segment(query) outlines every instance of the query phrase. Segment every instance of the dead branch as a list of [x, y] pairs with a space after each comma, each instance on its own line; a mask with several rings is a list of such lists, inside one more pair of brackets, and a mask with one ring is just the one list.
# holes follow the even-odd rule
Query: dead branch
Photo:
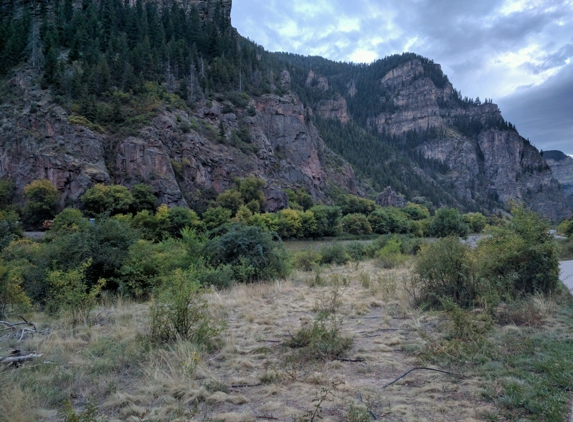
[[350, 362], [354, 363], [359, 362], [363, 362], [366, 360], [363, 358], [352, 359], [346, 358], [336, 358], [335, 360], [346, 362]]
[[28, 354], [23, 356], [11, 356], [0, 358], [0, 363], [3, 364], [17, 364], [37, 358], [43, 356], [43, 354], [39, 354], [34, 352], [32, 352]]
[[262, 415], [255, 417], [258, 419], [275, 420], [279, 420], [279, 419], [271, 415]]
[[417, 367], [408, 371], [393, 381], [380, 388], [384, 389], [392, 385], [412, 372], [418, 370], [425, 370], [438, 372], [447, 374], [455, 376], [462, 377], [462, 375], [442, 370], [438, 369], [422, 367]]
[[11, 329], [17, 331], [20, 329], [19, 326], [26, 325], [32, 328], [23, 328], [19, 338], [18, 343], [22, 341], [26, 333], [33, 333], [37, 332], [37, 328], [35, 323], [27, 321], [23, 316], [19, 316], [24, 322], [13, 323], [8, 321], [0, 321], [0, 324], [6, 326], [5, 330]]
[[260, 383], [256, 384], [251, 384], [235, 385], [231, 385], [230, 388], [242, 388], [255, 387], [263, 385]]

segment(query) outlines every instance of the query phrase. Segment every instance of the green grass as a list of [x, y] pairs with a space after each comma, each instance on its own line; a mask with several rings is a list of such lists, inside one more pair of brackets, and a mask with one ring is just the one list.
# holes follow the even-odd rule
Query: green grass
[[[410, 353], [417, 354], [424, 362], [453, 369], [457, 372], [470, 376], [476, 376], [483, 380], [483, 396], [497, 406], [498, 413], [483, 416], [492, 421], [513, 420], [522, 420], [552, 422], [562, 422], [570, 412], [570, 400], [573, 387], [573, 298], [567, 297], [558, 307], [555, 317], [540, 328], [513, 327], [509, 329], [496, 329], [480, 339], [462, 340], [445, 336], [437, 341], [441, 347], [432, 347], [432, 341], [420, 350], [411, 349]], [[436, 350], [446, 351], [436, 354]]]

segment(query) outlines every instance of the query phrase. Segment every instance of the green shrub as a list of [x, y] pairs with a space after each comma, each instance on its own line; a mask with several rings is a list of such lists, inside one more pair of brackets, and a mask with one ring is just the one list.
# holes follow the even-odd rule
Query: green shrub
[[378, 234], [388, 234], [393, 233], [398, 234], [402, 233], [403, 234], [408, 233], [411, 229], [411, 222], [406, 214], [393, 207], [385, 207], [383, 208], [378, 208], [368, 215], [368, 220], [372, 228], [372, 231]]
[[463, 215], [463, 219], [473, 233], [481, 233], [485, 227], [487, 223], [487, 218], [482, 214], [478, 212], [474, 213], [470, 213]]
[[559, 262], [557, 246], [554, 238], [549, 231], [549, 224], [538, 214], [521, 207], [512, 209], [513, 218], [508, 225], [490, 229], [490, 235], [483, 238], [478, 245], [479, 263], [479, 276], [497, 284], [504, 289], [503, 293], [515, 298], [525, 294], [541, 293], [546, 294], [553, 292], [560, 286], [559, 275]]
[[299, 251], [294, 254], [292, 260], [294, 264], [295, 268], [305, 271], [312, 271], [316, 266], [320, 264], [322, 257], [318, 252], [311, 248]]
[[429, 227], [431, 234], [436, 237], [440, 237], [457, 236], [465, 238], [469, 233], [470, 228], [464, 221], [462, 216], [456, 208], [442, 208], [437, 210], [436, 214]]
[[161, 286], [163, 279], [173, 272], [176, 268], [188, 267], [190, 262], [187, 255], [187, 250], [184, 243], [173, 239], [168, 239], [158, 243], [152, 243], [148, 241], [140, 239], [129, 247], [129, 254], [123, 262], [116, 280], [115, 280], [118, 285], [118, 290], [123, 294], [137, 298], [144, 298], [150, 295], [157, 287]]
[[96, 304], [96, 299], [101, 290], [106, 285], [106, 280], [101, 278], [91, 287], [87, 284], [85, 274], [87, 269], [91, 264], [91, 260], [77, 268], [66, 271], [61, 271], [57, 270], [48, 272], [46, 281], [48, 286], [48, 297], [46, 303], [48, 311], [54, 313], [63, 313], [71, 317], [73, 324], [84, 323], [90, 323], [90, 313], [94, 308]]
[[17, 266], [9, 266], [0, 259], [0, 315], [7, 315], [9, 310], [21, 309], [26, 310], [31, 307], [31, 303], [30, 299], [26, 294], [22, 287], [23, 281], [22, 272], [22, 268]]
[[230, 210], [219, 206], [220, 207], [215, 208], [211, 208], [207, 209], [203, 215], [203, 222], [205, 226], [206, 230], [212, 230], [220, 227], [230, 222], [232, 214]]
[[209, 350], [214, 348], [217, 344], [217, 337], [223, 330], [222, 324], [214, 323], [209, 313], [207, 301], [202, 297], [204, 292], [192, 271], [185, 272], [179, 269], [166, 281], [164, 288], [158, 292], [157, 297], [150, 310], [150, 339], [157, 343], [166, 343], [183, 340], [192, 342]]
[[377, 252], [376, 256], [381, 265], [385, 268], [394, 268], [406, 262], [407, 258], [402, 254], [401, 249], [402, 242], [396, 237], [391, 237], [386, 243], [384, 247]]
[[157, 203], [157, 199], [151, 186], [142, 183], [135, 185], [131, 188], [131, 193], [133, 198], [133, 202], [131, 206], [134, 214], [140, 211], [145, 210], [154, 211]]
[[314, 360], [312, 359], [327, 360], [334, 359], [340, 357], [352, 346], [353, 342], [351, 338], [342, 335], [342, 322], [341, 318], [335, 315], [320, 315], [313, 323], [305, 325], [298, 331], [293, 334], [291, 338], [287, 341], [286, 345], [291, 348], [299, 349], [297, 357], [302, 360]]
[[184, 228], [189, 227], [198, 230], [202, 230], [202, 224], [196, 212], [186, 207], [181, 207], [177, 206], [168, 210], [167, 216], [168, 224], [167, 230], [170, 235], [175, 238], [181, 238], [181, 232]]
[[269, 280], [287, 275], [287, 265], [284, 247], [277, 235], [265, 232], [258, 227], [250, 227], [237, 224], [228, 228], [227, 232], [208, 241], [202, 251], [208, 264], [214, 268], [227, 264], [232, 266], [236, 280], [242, 282], [260, 280]]
[[104, 214], [109, 215], [121, 214], [127, 212], [133, 204], [134, 200], [133, 196], [126, 187], [119, 185], [106, 186], [102, 184], [97, 184], [87, 190], [81, 198], [86, 213], [92, 216], [96, 216]]
[[418, 301], [432, 307], [441, 307], [443, 298], [451, 298], [454, 303], [462, 307], [469, 307], [473, 305], [476, 299], [476, 291], [475, 274], [470, 247], [462, 243], [455, 237], [447, 237], [430, 244], [423, 248], [418, 255], [414, 268], [414, 281], [419, 294]]
[[343, 245], [339, 243], [334, 243], [331, 245], [324, 246], [320, 249], [321, 261], [320, 259], [321, 264], [336, 264], [341, 265], [347, 263], [351, 259], [349, 255], [346, 251]]
[[36, 180], [24, 187], [24, 193], [27, 199], [23, 212], [23, 217], [25, 222], [30, 225], [36, 227], [40, 225], [46, 220], [52, 219], [56, 214], [60, 195], [58, 191], [49, 180]]
[[277, 232], [282, 239], [287, 239], [291, 238], [302, 237], [302, 218], [296, 210], [289, 209], [285, 209], [277, 212], [277, 217], [278, 227]]
[[333, 237], [339, 235], [341, 232], [340, 220], [342, 215], [339, 207], [334, 207], [322, 205], [316, 205], [309, 210], [313, 212], [317, 226], [315, 237], [331, 236]]
[[210, 287], [211, 286], [220, 289], [232, 287], [235, 283], [235, 272], [232, 265], [221, 265], [216, 268], [200, 267], [197, 272], [197, 276], [199, 281], [202, 286]]
[[0, 211], [0, 252], [6, 247], [14, 240], [22, 237], [23, 233], [20, 221], [18, 216], [15, 212], [9, 211]]
[[350, 234], [359, 235], [366, 235], [372, 233], [372, 228], [366, 216], [362, 214], [356, 213], [352, 213], [344, 216], [341, 220], [343, 231]]
[[88, 220], [83, 215], [81, 211], [73, 208], [66, 208], [55, 217], [52, 225], [48, 234], [48, 238], [53, 238], [64, 235], [87, 230], [90, 224]]

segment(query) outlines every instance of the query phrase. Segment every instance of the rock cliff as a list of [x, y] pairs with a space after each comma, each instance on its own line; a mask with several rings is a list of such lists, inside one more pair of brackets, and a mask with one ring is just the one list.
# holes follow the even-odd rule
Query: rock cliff
[[546, 151], [542, 153], [543, 157], [551, 169], [554, 176], [563, 187], [564, 191], [569, 195], [573, 195], [573, 158], [560, 151]]
[[[521, 201], [552, 219], [556, 219], [569, 215], [573, 210], [573, 201], [571, 197], [566, 197], [559, 182], [563, 183], [567, 189], [573, 189], [573, 167], [568, 166], [571, 159], [560, 162], [552, 161], [550, 168], [537, 149], [519, 135], [511, 125], [504, 121], [498, 106], [488, 101], [471, 100], [463, 99], [443, 74], [439, 65], [417, 59], [412, 59], [382, 74], [371, 83], [371, 93], [376, 96], [377, 107], [382, 112], [376, 112], [375, 106], [366, 124], [380, 133], [401, 138], [403, 150], [414, 149], [420, 152], [427, 158], [436, 160], [448, 166], [449, 170], [435, 179], [440, 185], [449, 184], [454, 186], [457, 197], [469, 204], [479, 204], [490, 208], [514, 201]], [[341, 113], [342, 103], [336, 94], [330, 102], [322, 100], [314, 106], [314, 113], [326, 118], [348, 121], [344, 117], [352, 114], [352, 110]], [[357, 90], [353, 80], [346, 84], [346, 98], [359, 98], [365, 94]], [[322, 81], [319, 86], [328, 87], [328, 80], [312, 72], [307, 81]], [[557, 181], [551, 170], [557, 168]]]
[[[77, 205], [82, 194], [95, 183], [116, 183], [128, 186], [143, 182], [153, 186], [159, 200], [169, 205], [191, 205], [200, 195], [202, 200], [212, 199], [219, 193], [231, 187], [235, 178], [254, 175], [267, 181], [268, 210], [272, 211], [288, 206], [284, 188], [304, 187], [316, 200], [326, 200], [326, 193], [331, 183], [355, 195], [361, 192], [351, 167], [327, 148], [313, 125], [305, 121], [305, 108], [294, 94], [277, 95], [269, 94], [253, 98], [248, 106], [253, 111], [233, 107], [227, 102], [201, 100], [192, 112], [163, 108], [149, 124], [139, 129], [137, 134], [124, 137], [92, 130], [84, 122], [75, 120], [61, 107], [54, 102], [50, 94], [33, 84], [34, 76], [30, 69], [17, 72], [8, 82], [6, 99], [0, 108], [0, 176], [15, 179], [20, 198], [25, 185], [36, 179], [48, 178], [62, 194], [62, 205]], [[222, 139], [218, 131], [221, 126], [225, 133]], [[239, 140], [237, 134], [240, 130], [244, 140]]]

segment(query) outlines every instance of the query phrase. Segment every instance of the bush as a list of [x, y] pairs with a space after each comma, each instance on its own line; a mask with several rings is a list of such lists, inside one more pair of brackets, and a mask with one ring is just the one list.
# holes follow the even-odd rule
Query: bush
[[295, 332], [287, 343], [288, 347], [299, 349], [298, 358], [304, 360], [318, 359], [323, 360], [328, 360], [340, 357], [353, 345], [353, 339], [341, 335], [342, 325], [342, 320], [335, 315], [326, 316], [322, 314], [312, 324], [308, 324], [302, 327], [299, 331]]
[[321, 260], [321, 264], [336, 264], [341, 265], [347, 263], [351, 258], [347, 252], [342, 244], [338, 243], [333, 243], [332, 245], [324, 246], [320, 249]]
[[286, 239], [298, 237], [302, 237], [302, 218], [296, 210], [288, 209], [279, 211], [277, 214], [278, 218], [278, 227], [277, 232], [282, 239]]
[[322, 205], [317, 205], [310, 209], [314, 215], [317, 227], [316, 232], [316, 237], [330, 236], [335, 237], [341, 233], [340, 218], [341, 220], [341, 212], [339, 207], [334, 207]]
[[82, 195], [81, 200], [84, 206], [86, 213], [92, 216], [104, 215], [113, 215], [128, 212], [135, 199], [126, 187], [119, 185], [106, 186], [102, 184], [96, 184]]
[[366, 216], [362, 214], [354, 213], [345, 215], [341, 220], [343, 231], [350, 234], [357, 235], [366, 235], [372, 233], [372, 228]]
[[316, 266], [320, 264], [322, 257], [318, 252], [311, 248], [296, 252], [293, 256], [292, 260], [295, 267], [299, 269], [307, 272], [313, 270]]
[[23, 234], [21, 225], [19, 219], [18, 215], [14, 212], [10, 211], [0, 211], [0, 251], [7, 247], [13, 240], [20, 238]]
[[553, 292], [560, 286], [559, 275], [559, 262], [557, 246], [554, 238], [549, 231], [549, 224], [538, 214], [521, 207], [512, 209], [513, 218], [510, 223], [503, 227], [492, 228], [488, 237], [484, 237], [478, 245], [479, 263], [479, 274], [481, 278], [488, 279], [504, 289], [503, 293], [513, 298], [535, 293], [547, 294]]
[[10, 308], [11, 311], [13, 308], [27, 309], [31, 307], [31, 302], [30, 300], [22, 288], [23, 279], [21, 271], [17, 268], [11, 268], [5, 264], [1, 259], [0, 262], [0, 315], [5, 316]]
[[464, 222], [463, 218], [457, 209], [453, 208], [442, 208], [437, 211], [435, 216], [430, 225], [430, 232], [433, 236], [438, 237], [458, 236], [465, 238], [469, 233], [469, 226]]
[[90, 313], [96, 305], [96, 299], [101, 290], [106, 285], [106, 280], [101, 278], [94, 284], [90, 288], [86, 282], [85, 273], [87, 269], [91, 264], [91, 260], [77, 268], [67, 271], [50, 271], [47, 276], [48, 293], [47, 304], [47, 308], [49, 312], [56, 313], [62, 312], [72, 318], [72, 323], [75, 325], [81, 322], [86, 323], [90, 323]]
[[48, 238], [52, 239], [58, 236], [84, 231], [88, 229], [90, 224], [88, 220], [84, 218], [82, 212], [73, 208], [66, 208], [55, 217], [52, 225], [48, 234]]
[[201, 222], [196, 212], [188, 208], [176, 206], [168, 210], [167, 216], [168, 222], [168, 233], [175, 238], [181, 238], [181, 232], [186, 226], [194, 229], [201, 230], [202, 226]]
[[223, 326], [213, 322], [209, 314], [208, 305], [203, 296], [204, 291], [197, 280], [193, 272], [185, 272], [179, 269], [168, 279], [165, 288], [158, 292], [157, 299], [152, 305], [150, 311], [150, 334], [151, 340], [157, 343], [165, 343], [183, 340], [192, 342], [209, 350], [213, 349], [217, 343], [217, 336], [223, 331]]
[[222, 207], [218, 207], [216, 208], [211, 208], [207, 209], [203, 215], [203, 222], [205, 226], [206, 230], [212, 230], [222, 226], [230, 222], [232, 214], [230, 210]]
[[474, 213], [470, 213], [463, 215], [463, 219], [473, 233], [481, 233], [485, 227], [487, 223], [487, 218], [482, 214], [478, 212]]
[[402, 233], [402, 234], [410, 232], [411, 227], [411, 223], [406, 214], [395, 208], [391, 207], [386, 207], [382, 208], [379, 208], [369, 214], [368, 219], [373, 231], [378, 234]]
[[60, 194], [50, 181], [45, 180], [36, 180], [24, 187], [24, 193], [27, 199], [23, 212], [24, 220], [27, 224], [36, 227], [46, 220], [52, 219], [56, 213]]
[[241, 282], [260, 280], [269, 280], [287, 275], [287, 268], [284, 247], [277, 235], [265, 232], [258, 227], [249, 227], [238, 224], [229, 228], [227, 232], [207, 242], [202, 250], [207, 263], [215, 269], [221, 265], [232, 265], [235, 279]]
[[391, 237], [388, 241], [384, 247], [378, 251], [376, 255], [381, 265], [385, 268], [394, 268], [402, 264], [408, 259], [402, 254], [401, 250], [402, 242], [396, 237]]
[[153, 211], [156, 207], [157, 199], [155, 195], [152, 187], [146, 184], [138, 184], [132, 187], [131, 192], [133, 198], [133, 202], [131, 206], [134, 214], [140, 211], [145, 210]]
[[451, 298], [455, 304], [465, 308], [473, 306], [476, 298], [475, 272], [470, 247], [462, 243], [455, 237], [448, 237], [437, 241], [428, 245], [421, 250], [416, 261], [414, 269], [415, 276], [414, 280], [419, 295], [417, 299], [419, 303], [423, 303], [432, 307], [441, 307], [443, 298]]
[[119, 287], [119, 291], [123, 294], [138, 298], [144, 298], [151, 294], [154, 290], [161, 285], [165, 277], [172, 273], [175, 269], [189, 266], [186, 245], [182, 242], [172, 239], [168, 239], [158, 243], [152, 243], [145, 240], [139, 240], [129, 247], [129, 253], [127, 257], [123, 262], [116, 281]]

